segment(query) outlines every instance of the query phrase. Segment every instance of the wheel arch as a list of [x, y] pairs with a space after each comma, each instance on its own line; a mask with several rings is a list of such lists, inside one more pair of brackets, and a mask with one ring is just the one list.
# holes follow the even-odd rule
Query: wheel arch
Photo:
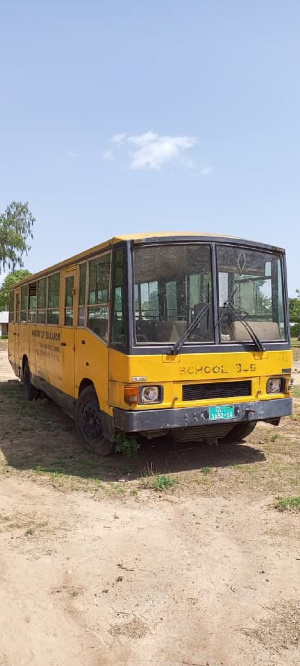
[[28, 368], [29, 366], [28, 356], [25, 354], [23, 354], [22, 361], [21, 373], [21, 377], [22, 381], [23, 379], [24, 368], [27, 363]]
[[[111, 416], [101, 409], [101, 405], [99, 400], [97, 391], [95, 385], [91, 379], [87, 378], [83, 378], [80, 383], [78, 391], [77, 402], [81, 395], [84, 389], [90, 386], [93, 387], [99, 403], [101, 415], [102, 424], [104, 436], [110, 441], [114, 441], [115, 431], [114, 420], [112, 416]], [[76, 404], [76, 410], [77, 408], [77, 403]]]
[[93, 387], [96, 393], [97, 393], [93, 382], [89, 378], [85, 378], [81, 380], [78, 391], [78, 398], [82, 392], [86, 387], [91, 386]]

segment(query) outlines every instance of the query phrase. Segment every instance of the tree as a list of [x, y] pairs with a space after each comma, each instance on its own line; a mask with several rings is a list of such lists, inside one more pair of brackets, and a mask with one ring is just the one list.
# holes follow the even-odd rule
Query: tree
[[28, 244], [28, 239], [33, 238], [32, 229], [35, 219], [29, 210], [28, 203], [16, 202], [12, 202], [6, 209], [4, 213], [0, 213], [0, 272], [7, 267], [13, 270], [18, 264], [21, 268], [23, 265], [23, 255], [28, 254], [30, 247]]
[[300, 290], [296, 290], [297, 296], [296, 298], [290, 298], [289, 301], [289, 311], [290, 321], [296, 323], [300, 323]]
[[290, 298], [289, 301], [289, 312], [290, 322], [294, 323], [295, 324], [292, 328], [291, 330], [294, 337], [299, 336], [300, 339], [300, 290], [296, 290], [297, 296], [296, 298]]
[[0, 289], [0, 311], [9, 309], [9, 292], [12, 286], [31, 275], [30, 271], [25, 269], [21, 269], [11, 273], [6, 276]]

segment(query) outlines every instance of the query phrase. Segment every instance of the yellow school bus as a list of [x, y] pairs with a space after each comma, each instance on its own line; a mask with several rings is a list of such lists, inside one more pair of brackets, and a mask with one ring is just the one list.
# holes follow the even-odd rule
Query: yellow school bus
[[24, 382], [26, 396], [32, 400], [46, 393], [75, 419], [78, 434], [85, 447], [101, 455], [110, 454], [119, 433], [139, 433], [149, 438], [170, 434], [178, 441], [203, 440], [238, 441], [247, 436], [259, 420], [278, 425], [281, 417], [291, 414], [292, 404], [290, 392], [292, 359], [290, 341], [285, 254], [283, 249], [260, 243], [219, 235], [194, 233], [159, 233], [116, 237], [27, 278], [12, 289], [10, 296], [9, 332], [9, 359], [16, 375]]

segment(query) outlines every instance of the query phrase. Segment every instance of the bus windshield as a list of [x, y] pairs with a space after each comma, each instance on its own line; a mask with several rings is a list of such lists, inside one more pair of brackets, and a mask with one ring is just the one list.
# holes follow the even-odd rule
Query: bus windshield
[[[134, 297], [135, 319], [135, 341], [137, 345], [168, 343], [184, 340], [184, 344], [201, 344], [253, 342], [253, 338], [266, 341], [277, 341], [285, 338], [282, 273], [280, 255], [265, 251], [249, 249], [238, 245], [219, 245], [215, 248], [209, 244], [193, 242], [187, 243], [164, 244], [157, 246], [143, 246], [139, 245], [134, 248]], [[218, 303], [218, 308], [213, 308], [214, 298]], [[185, 331], [192, 330], [185, 340]], [[216, 252], [214, 261], [212, 253]]]
[[247, 322], [252, 330], [260, 340], [272, 341], [285, 339], [285, 329], [283, 299], [282, 273], [280, 257], [276, 254], [233, 246], [219, 245], [217, 250], [218, 285], [219, 301], [219, 318], [221, 342], [239, 341], [244, 342], [251, 340], [251, 336], [243, 322]]
[[136, 343], [142, 343], [149, 342], [160, 343], [176, 341], [180, 338], [193, 319], [204, 306], [209, 305], [205, 318], [201, 319], [198, 326], [190, 336], [189, 341], [206, 342], [214, 342], [214, 333], [212, 313], [212, 273], [211, 250], [209, 245], [201, 244], [176, 244], [134, 248]]

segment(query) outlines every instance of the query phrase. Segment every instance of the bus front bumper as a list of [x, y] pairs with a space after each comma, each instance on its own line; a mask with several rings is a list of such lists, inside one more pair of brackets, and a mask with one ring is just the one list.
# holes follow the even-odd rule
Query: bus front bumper
[[192, 427], [216, 424], [225, 424], [247, 422], [275, 420], [292, 414], [292, 398], [280, 398], [282, 399], [263, 400], [254, 402], [238, 403], [230, 402], [234, 407], [234, 418], [228, 419], [209, 420], [209, 406], [183, 408], [163, 409], [156, 409], [136, 411], [130, 411], [114, 408], [114, 428], [127, 432], [139, 432]]

